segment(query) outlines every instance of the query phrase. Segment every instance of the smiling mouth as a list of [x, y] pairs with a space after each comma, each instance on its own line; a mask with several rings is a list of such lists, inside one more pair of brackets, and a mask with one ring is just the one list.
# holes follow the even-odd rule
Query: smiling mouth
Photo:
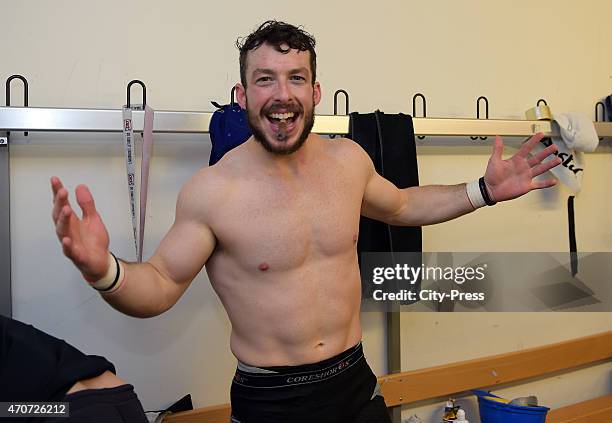
[[291, 122], [295, 120], [297, 116], [297, 114], [293, 112], [287, 112], [285, 113], [272, 113], [268, 115], [269, 119], [280, 122], [290, 121]]
[[300, 114], [296, 112], [285, 112], [281, 113], [275, 112], [273, 113], [268, 113], [265, 115], [275, 136], [278, 141], [285, 141], [290, 133], [295, 127], [295, 123]]

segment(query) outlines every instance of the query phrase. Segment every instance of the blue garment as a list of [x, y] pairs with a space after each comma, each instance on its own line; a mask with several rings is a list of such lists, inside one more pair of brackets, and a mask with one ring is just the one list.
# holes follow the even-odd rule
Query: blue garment
[[227, 152], [245, 142], [251, 135], [251, 130], [249, 125], [246, 111], [241, 108], [237, 103], [221, 106], [213, 102], [218, 109], [214, 113], [211, 120], [209, 130], [212, 146], [209, 163], [210, 167], [220, 160]]

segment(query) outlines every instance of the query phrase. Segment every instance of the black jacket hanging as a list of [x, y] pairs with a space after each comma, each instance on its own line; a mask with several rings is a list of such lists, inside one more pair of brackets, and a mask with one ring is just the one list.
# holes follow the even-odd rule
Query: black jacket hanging
[[[368, 114], [350, 113], [350, 129], [349, 137], [360, 145], [368, 154], [372, 160], [377, 172], [401, 189], [419, 185], [417, 159], [413, 125], [411, 116], [402, 114], [387, 114], [378, 111]], [[379, 263], [378, 265], [392, 266], [396, 265], [393, 253], [398, 252], [422, 252], [422, 232], [421, 227], [397, 227], [361, 216], [358, 243], [357, 247], [360, 259], [362, 253], [371, 252], [387, 252], [387, 264]], [[362, 292], [363, 298], [371, 298], [374, 289], [372, 283], [365, 278], [365, 271], [362, 276]], [[409, 288], [414, 292], [420, 292], [420, 280]], [[420, 266], [421, 262], [413, 264]]]

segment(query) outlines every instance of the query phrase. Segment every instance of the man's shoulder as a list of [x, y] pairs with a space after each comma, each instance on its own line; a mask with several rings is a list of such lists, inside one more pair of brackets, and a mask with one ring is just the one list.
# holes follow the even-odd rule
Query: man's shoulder
[[214, 177], [221, 178], [235, 177], [242, 169], [251, 162], [250, 152], [252, 151], [250, 139], [246, 141], [246, 142], [233, 148], [228, 151], [213, 165], [208, 168], [208, 173], [214, 174]]
[[226, 173], [221, 165], [215, 165], [202, 168], [191, 176], [187, 182], [182, 187], [177, 200], [177, 209], [181, 209], [187, 211], [193, 211], [202, 216], [218, 207], [220, 203], [230, 190], [231, 183], [231, 179]]
[[219, 183], [223, 183], [224, 178], [221, 166], [215, 166], [210, 166], [204, 167], [195, 172], [183, 186], [182, 191], [188, 191], [186, 192], [196, 191], [201, 192], [202, 190], [206, 190]]
[[333, 154], [347, 160], [355, 161], [355, 164], [360, 163], [366, 164], [370, 160], [368, 155], [364, 149], [359, 144], [348, 138], [338, 138], [330, 139], [325, 141], [326, 148]]

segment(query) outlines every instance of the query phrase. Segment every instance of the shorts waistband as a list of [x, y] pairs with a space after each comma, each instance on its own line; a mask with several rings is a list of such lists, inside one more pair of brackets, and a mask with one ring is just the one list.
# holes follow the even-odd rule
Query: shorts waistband
[[86, 389], [67, 394], [63, 397], [62, 401], [66, 401], [71, 403], [71, 408], [73, 407], [75, 402], [83, 400], [86, 402], [93, 402], [92, 398], [102, 399], [105, 398], [109, 399], [122, 398], [127, 398], [126, 395], [129, 397], [136, 396], [133, 385], [129, 384], [124, 384], [116, 387], [108, 388], [98, 388]]
[[334, 377], [344, 372], [360, 361], [364, 359], [362, 343], [360, 343], [335, 356], [317, 363], [293, 366], [255, 367], [239, 362], [233, 381], [233, 383], [238, 385], [257, 388], [271, 388], [301, 385], [320, 382]]

